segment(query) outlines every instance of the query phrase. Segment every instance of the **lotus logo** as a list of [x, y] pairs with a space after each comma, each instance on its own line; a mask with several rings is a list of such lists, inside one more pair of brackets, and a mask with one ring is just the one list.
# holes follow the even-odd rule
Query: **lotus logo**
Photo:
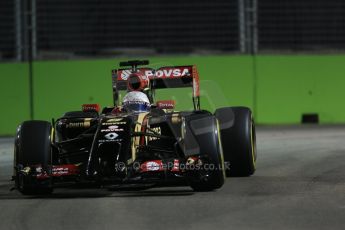
[[113, 140], [117, 138], [118, 136], [118, 134], [114, 132], [110, 133], [109, 133], [104, 136], [105, 138], [109, 140]]

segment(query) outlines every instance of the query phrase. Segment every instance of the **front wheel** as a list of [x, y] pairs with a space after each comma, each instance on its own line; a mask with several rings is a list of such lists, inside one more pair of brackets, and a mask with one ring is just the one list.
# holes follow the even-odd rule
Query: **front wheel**
[[221, 142], [218, 123], [217, 119], [213, 116], [198, 117], [187, 122], [187, 133], [190, 132], [194, 135], [187, 135], [187, 141], [191, 141], [195, 140], [198, 146], [200, 155], [201, 167], [195, 171], [191, 173], [195, 174], [191, 177], [190, 184], [194, 191], [211, 191], [215, 189], [219, 189], [223, 185], [225, 180], [224, 161]]
[[43, 170], [50, 171], [52, 164], [52, 154], [51, 143], [52, 127], [50, 123], [45, 121], [25, 121], [18, 128], [15, 143], [14, 161], [15, 183], [16, 188], [23, 194], [31, 195], [44, 194], [48, 194], [52, 192], [52, 182], [51, 178], [39, 180], [31, 173], [32, 167], [40, 165]]

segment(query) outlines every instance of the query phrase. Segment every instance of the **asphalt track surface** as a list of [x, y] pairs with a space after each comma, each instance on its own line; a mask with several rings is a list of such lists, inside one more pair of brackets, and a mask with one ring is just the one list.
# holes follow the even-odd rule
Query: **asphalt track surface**
[[12, 138], [0, 138], [0, 229], [84, 229], [213, 229], [345, 229], [345, 126], [297, 126], [295, 127], [259, 127], [257, 131], [257, 139], [258, 155], [257, 170], [254, 176], [247, 178], [229, 178], [224, 186], [216, 192], [194, 193], [189, 187], [169, 188], [159, 188], [142, 191], [74, 190], [56, 189], [53, 195], [46, 197], [36, 197], [22, 196], [16, 191], [9, 191], [12, 186], [10, 181], [12, 162]]

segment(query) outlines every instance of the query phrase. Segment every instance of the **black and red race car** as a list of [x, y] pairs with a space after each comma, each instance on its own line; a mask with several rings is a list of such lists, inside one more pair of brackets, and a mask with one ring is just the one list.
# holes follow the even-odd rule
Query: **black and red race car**
[[[50, 122], [33, 120], [23, 122], [17, 129], [14, 148], [14, 174], [15, 188], [24, 194], [44, 194], [51, 193], [54, 187], [79, 184], [115, 188], [123, 186], [190, 186], [196, 191], [208, 191], [221, 188], [227, 176], [250, 176], [255, 172], [256, 156], [255, 127], [250, 109], [245, 107], [228, 107], [220, 108], [213, 112], [200, 109], [199, 78], [196, 66], [170, 66], [157, 69], [139, 66], [148, 65], [149, 61], [130, 61], [120, 63], [123, 68], [112, 71], [114, 106], [104, 108], [101, 112], [98, 104], [84, 104], [81, 111], [66, 112], [62, 117]], [[175, 104], [174, 100], [156, 101], [155, 91], [159, 89], [177, 88], [178, 87], [192, 87], [194, 109], [190, 111], [175, 111]], [[133, 111], [121, 102], [123, 93], [139, 92], [146, 95], [150, 104], [147, 111]]]

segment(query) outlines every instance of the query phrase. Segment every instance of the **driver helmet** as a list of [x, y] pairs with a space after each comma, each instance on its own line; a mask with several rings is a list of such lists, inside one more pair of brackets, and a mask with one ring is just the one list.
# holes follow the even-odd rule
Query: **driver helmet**
[[150, 109], [150, 102], [146, 94], [142, 92], [136, 91], [131, 91], [133, 92], [128, 92], [125, 96], [123, 100], [123, 109], [124, 109], [128, 112], [148, 112]]

